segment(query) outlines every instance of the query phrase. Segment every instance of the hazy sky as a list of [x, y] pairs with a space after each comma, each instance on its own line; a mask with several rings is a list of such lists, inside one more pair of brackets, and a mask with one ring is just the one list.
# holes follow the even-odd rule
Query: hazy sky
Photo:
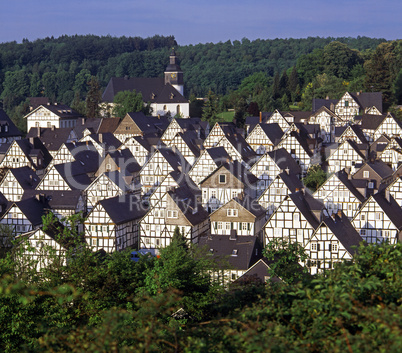
[[30, 40], [52, 36], [57, 37], [64, 34], [86, 34], [147, 37], [155, 35], [174, 35], [179, 45], [193, 44], [241, 39], [245, 37], [250, 39], [301, 38], [312, 36], [328, 37], [349, 36], [353, 37], [362, 36], [391, 39], [402, 39], [402, 0], [281, 0], [277, 1], [265, 0], [205, 0], [201, 1], [181, 0], [67, 0], [63, 1], [53, 0], [1, 0], [0, 21], [0, 42], [15, 41], [21, 42], [24, 37]]

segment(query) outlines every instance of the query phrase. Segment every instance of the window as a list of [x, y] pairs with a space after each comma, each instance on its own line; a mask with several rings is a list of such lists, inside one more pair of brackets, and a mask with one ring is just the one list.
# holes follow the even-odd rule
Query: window
[[229, 222], [225, 222], [225, 228], [226, 230], [230, 230], [231, 228], [231, 223]]
[[248, 223], [247, 222], [243, 222], [242, 225], [242, 230], [247, 230], [248, 228]]
[[365, 214], [361, 214], [360, 216], [360, 220], [363, 221], [365, 221]]
[[363, 177], [365, 178], [369, 178], [370, 173], [368, 172], [370, 171], [363, 171]]
[[220, 229], [221, 230], [223, 226], [223, 222], [217, 222], [217, 229]]
[[336, 244], [332, 244], [332, 250], [333, 252], [337, 252], [338, 250], [338, 245]]
[[219, 183], [221, 184], [225, 184], [226, 182], [226, 175], [219, 175]]
[[296, 214], [293, 214], [293, 221], [295, 222], [299, 222], [300, 220], [300, 215], [298, 213], [294, 213]]
[[236, 209], [227, 209], [227, 216], [230, 217], [237, 217], [238, 215], [238, 210]]
[[232, 280], [236, 280], [237, 277], [235, 273], [232, 273], [231, 276]]
[[365, 229], [361, 229], [360, 234], [361, 236], [365, 236], [366, 234], [366, 230]]
[[345, 99], [344, 105], [345, 107], [349, 107], [349, 101], [346, 101]]
[[178, 211], [174, 210], [167, 210], [167, 218], [178, 218]]
[[238, 194], [237, 191], [232, 191], [232, 198], [236, 198]]
[[376, 212], [375, 215], [375, 220], [380, 220], [381, 218], [381, 213], [380, 212]]
[[111, 169], [111, 164], [107, 163], [109, 164], [106, 164], [106, 171], [110, 171]]
[[368, 188], [373, 189], [374, 189], [374, 182], [369, 182], [368, 184]]
[[211, 198], [214, 198], [215, 200], [216, 196], [216, 190], [211, 190]]
[[317, 251], [317, 243], [316, 242], [312, 242], [311, 245], [311, 251]]

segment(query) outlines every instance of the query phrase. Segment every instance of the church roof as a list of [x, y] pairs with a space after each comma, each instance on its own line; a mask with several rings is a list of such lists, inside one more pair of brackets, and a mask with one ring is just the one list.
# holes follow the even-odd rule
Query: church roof
[[102, 100], [106, 102], [113, 102], [115, 95], [122, 91], [131, 91], [135, 90], [137, 93], [141, 93], [143, 98], [144, 102], [157, 103], [188, 103], [188, 100], [183, 97], [173, 86], [164, 82], [164, 78], [160, 77], [156, 78], [130, 78], [126, 77], [122, 78], [112, 77], [109, 82], [102, 96]]

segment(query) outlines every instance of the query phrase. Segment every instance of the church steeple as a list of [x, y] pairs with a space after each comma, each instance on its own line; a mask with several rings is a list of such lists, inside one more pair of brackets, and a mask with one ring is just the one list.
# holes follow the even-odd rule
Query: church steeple
[[176, 55], [174, 48], [172, 48], [172, 50], [170, 54], [170, 59], [169, 64], [166, 68], [164, 73], [165, 75], [165, 84], [169, 83], [178, 91], [183, 95], [184, 89], [183, 73], [179, 65], [179, 61]]

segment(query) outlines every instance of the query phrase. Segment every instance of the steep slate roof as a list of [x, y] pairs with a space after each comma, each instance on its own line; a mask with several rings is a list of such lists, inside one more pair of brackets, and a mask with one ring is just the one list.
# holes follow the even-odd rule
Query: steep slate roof
[[258, 203], [256, 199], [254, 199], [247, 195], [244, 195], [242, 198], [236, 197], [233, 200], [234, 201], [243, 207], [253, 215], [258, 218], [259, 217], [265, 215], [265, 209]]
[[43, 195], [45, 202], [45, 209], [63, 209], [76, 210], [81, 194], [81, 190], [29, 190], [25, 190], [21, 200], [35, 198], [36, 195]]
[[174, 170], [179, 170], [180, 168], [182, 172], [186, 172], [190, 170], [190, 166], [183, 156], [181, 156], [181, 154], [175, 152], [172, 148], [169, 147], [159, 148], [158, 150], [165, 159]]
[[192, 187], [187, 184], [183, 184], [178, 188], [176, 188], [167, 192], [167, 193], [179, 208], [188, 221], [194, 226], [208, 219], [209, 215], [207, 211], [203, 208], [201, 203], [199, 200], [201, 196], [201, 192], [198, 188]]
[[[83, 190], [87, 188], [91, 184], [91, 180], [87, 174], [87, 172], [84, 168], [84, 166], [78, 161], [73, 162], [55, 165], [54, 167], [63, 179], [69, 186], [69, 187], [73, 189]], [[95, 172], [97, 169], [91, 171]]]
[[333, 104], [333, 107], [340, 101], [336, 99], [322, 99], [314, 98], [312, 101], [313, 112], [317, 112], [320, 108], [324, 107], [331, 111], [331, 104]]
[[371, 108], [369, 107], [375, 106], [381, 113], [382, 111], [382, 92], [359, 92], [353, 93], [349, 92], [349, 93], [353, 98], [360, 106], [363, 110], [366, 108]]
[[398, 229], [398, 230], [402, 230], [402, 209], [400, 206], [390, 194], [389, 197], [389, 202], [387, 199], [385, 195], [385, 189], [383, 192], [379, 192], [372, 196], [373, 200], [374, 199], [391, 221]]
[[299, 123], [309, 119], [313, 112], [311, 111], [288, 111], [284, 112], [281, 112], [282, 116], [289, 122], [292, 118], [294, 123]]
[[129, 112], [126, 116], [128, 115], [132, 120], [144, 134], [157, 133], [161, 135], [166, 129], [170, 123], [169, 119], [165, 116], [156, 117], [150, 116], [146, 116], [141, 112]]
[[0, 109], [0, 126], [7, 125], [8, 125], [8, 131], [2, 131], [5, 129], [0, 129], [0, 138], [5, 138], [15, 136], [21, 136], [23, 135], [13, 122], [5, 112], [3, 109]]
[[63, 143], [67, 142], [68, 139], [73, 128], [48, 128], [32, 127], [25, 138], [38, 137], [49, 151], [56, 151], [60, 148]]
[[211, 147], [213, 148], [206, 149], [206, 151], [214, 161], [217, 165], [221, 165], [220, 164], [229, 162], [231, 159], [226, 150], [224, 147]]
[[258, 178], [253, 174], [244, 166], [239, 162], [235, 160], [228, 163], [224, 163], [219, 167], [216, 169], [204, 179], [200, 182], [200, 185], [204, 183], [204, 182], [215, 174], [220, 172], [218, 171], [224, 168], [227, 170], [241, 182], [247, 187], [258, 182]]
[[310, 194], [305, 192], [299, 191], [288, 196], [293, 202], [309, 223], [315, 230], [319, 225], [319, 220], [313, 212], [314, 211], [321, 211], [324, 207], [322, 202], [313, 198]]
[[39, 138], [35, 137], [33, 138], [27, 139], [15, 140], [15, 141], [21, 149], [26, 156], [31, 160], [30, 155], [35, 152], [40, 150], [43, 154], [44, 158], [44, 162], [43, 164], [45, 168], [51, 161], [52, 157], [49, 152], [43, 144]]
[[378, 115], [366, 114], [362, 114], [361, 119], [361, 128], [365, 130], [371, 130], [375, 131], [385, 119], [386, 115]]
[[196, 132], [192, 130], [188, 130], [183, 133], [179, 132], [176, 136], [179, 135], [183, 140], [195, 157], [198, 158], [200, 155], [200, 150], [199, 145], [202, 145], [202, 140], [198, 138], [198, 136]]
[[301, 168], [299, 164], [292, 157], [286, 149], [282, 148], [275, 150], [267, 153], [282, 171], [283, 170], [289, 169], [291, 174], [301, 174]]
[[283, 131], [277, 123], [270, 123], [266, 124], [258, 124], [262, 129], [269, 139], [275, 146], [279, 143], [282, 138], [284, 133]]
[[[256, 262], [261, 258], [261, 246], [256, 236], [239, 236], [234, 238], [229, 235], [215, 235], [211, 236], [201, 237], [199, 241], [199, 246], [206, 247], [210, 251], [209, 253], [219, 266], [220, 265], [219, 260], [223, 260], [223, 268], [227, 263], [235, 270], [247, 270]], [[237, 250], [237, 254], [234, 254], [233, 250]], [[258, 253], [256, 256], [256, 248]]]
[[87, 129], [92, 133], [97, 133], [101, 124], [102, 120], [103, 119], [95, 118], [83, 118], [82, 116], [82, 118], [78, 120], [75, 127], [74, 126], [74, 131], [77, 135], [79, 139], [83, 137], [83, 133], [85, 129]]
[[341, 211], [340, 215], [336, 214], [323, 220], [323, 222], [331, 231], [338, 239], [340, 242], [351, 255], [354, 255], [357, 249], [353, 247], [358, 247], [360, 243], [364, 241], [362, 238], [342, 211]]
[[[258, 280], [262, 283], [265, 283], [266, 279], [266, 277], [270, 277], [270, 275], [269, 271], [270, 265], [275, 261], [271, 261], [264, 257], [260, 259], [253, 265], [241, 276], [234, 282], [238, 282], [237, 283], [247, 282], [250, 280]], [[276, 276], [269, 279], [273, 282], [277, 282], [282, 281]]]
[[100, 133], [114, 133], [114, 132], [117, 128], [120, 122], [120, 119], [118, 118], [102, 118], [101, 121], [100, 125], [97, 131], [95, 132]]
[[[158, 78], [122, 78], [112, 77], [109, 82], [102, 96], [102, 101], [112, 103], [116, 94], [122, 91], [135, 91], [142, 94], [143, 100], [144, 102], [159, 103], [189, 103], [171, 84], [165, 84], [164, 78], [156, 77]], [[173, 99], [170, 98], [173, 93]]]
[[304, 186], [300, 179], [298, 178], [296, 174], [290, 173], [288, 174], [286, 171], [281, 173], [276, 176], [282, 179], [282, 180], [292, 193], [296, 192], [298, 188], [298, 190], [302, 190], [303, 187], [304, 189]]
[[9, 169], [9, 172], [12, 173], [15, 178], [24, 190], [29, 189], [35, 189], [38, 184], [39, 184], [40, 180], [40, 179], [37, 175], [32, 169], [27, 166], [22, 167]]
[[33, 226], [37, 226], [42, 224], [42, 215], [44, 215], [49, 207], [47, 200], [37, 200], [34, 196], [26, 199], [16, 202], [10, 205], [9, 209], [15, 204], [21, 211]]
[[[247, 163], [251, 162], [251, 166], [258, 156], [256, 153], [242, 136], [236, 133], [237, 134], [226, 134], [225, 137], [230, 144], [238, 151], [241, 156], [242, 160]], [[224, 138], [223, 136], [222, 139]]]
[[101, 145], [105, 145], [104, 149], [107, 150], [113, 150], [119, 148], [122, 144], [122, 142], [115, 137], [113, 133], [107, 132], [108, 133], [103, 133], [93, 134], [89, 135], [94, 141]]
[[114, 223], [118, 225], [124, 223], [135, 220], [141, 218], [145, 215], [148, 210], [146, 206], [133, 194], [126, 194], [109, 198], [99, 201], [99, 203], [104, 209]]
[[360, 202], [363, 202], [365, 199], [364, 195], [361, 194], [356, 188], [356, 184], [355, 184], [353, 179], [349, 179], [349, 174], [344, 171], [346, 170], [342, 170], [338, 172], [337, 171], [336, 175], [338, 178], [348, 189]]

